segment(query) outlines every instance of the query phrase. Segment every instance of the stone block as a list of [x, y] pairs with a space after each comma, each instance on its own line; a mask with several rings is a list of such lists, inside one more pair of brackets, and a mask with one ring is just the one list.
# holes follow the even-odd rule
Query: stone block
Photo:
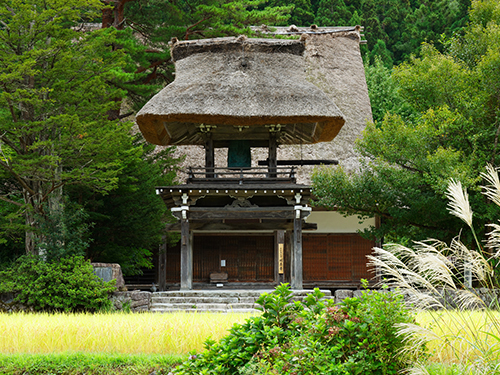
[[126, 290], [125, 286], [125, 282], [123, 276], [120, 265], [116, 263], [91, 263], [93, 267], [95, 274], [106, 282], [111, 281], [109, 280], [116, 279], [116, 286], [117, 290]]
[[353, 291], [351, 290], [336, 290], [335, 293], [335, 303], [338, 303], [346, 299], [347, 298], [352, 298], [353, 296]]

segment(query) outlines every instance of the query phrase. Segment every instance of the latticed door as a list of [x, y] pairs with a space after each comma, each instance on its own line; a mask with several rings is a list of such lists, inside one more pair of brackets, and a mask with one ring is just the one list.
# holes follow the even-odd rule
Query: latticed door
[[260, 235], [195, 235], [194, 239], [193, 258], [193, 281], [198, 282], [209, 282], [210, 272], [228, 272], [228, 281], [239, 282], [260, 282], [273, 281], [274, 275], [274, 237], [271, 235]]

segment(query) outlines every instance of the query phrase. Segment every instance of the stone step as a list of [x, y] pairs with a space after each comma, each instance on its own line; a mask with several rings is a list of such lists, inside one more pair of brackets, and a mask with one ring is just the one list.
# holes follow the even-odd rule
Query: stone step
[[[273, 290], [193, 290], [191, 291], [175, 291], [159, 292], [153, 293], [151, 303], [150, 311], [155, 312], [172, 312], [176, 311], [199, 312], [251, 312], [260, 313], [254, 308], [258, 306], [254, 303], [262, 293], [266, 292], [270, 293]], [[292, 300], [303, 300], [305, 296], [313, 291], [304, 289], [303, 291], [294, 291]], [[326, 299], [334, 298], [328, 290], [323, 292]]]
[[[213, 297], [235, 297], [239, 298], [250, 297], [258, 298], [263, 293], [272, 293], [274, 290], [255, 290], [257, 291], [249, 290], [191, 290], [187, 291], [173, 291], [155, 292], [153, 296], [164, 297], [204, 297], [208, 296]], [[304, 297], [313, 292], [310, 290], [294, 290], [293, 295], [297, 297]], [[332, 295], [330, 290], [322, 290], [320, 291], [326, 295], [324, 296], [330, 296]]]
[[254, 309], [255, 306], [252, 304], [216, 304], [204, 303], [196, 304], [178, 303], [174, 304], [164, 303], [156, 304], [152, 305], [152, 309], [176, 309], [180, 310], [185, 309], [185, 310], [189, 309], [202, 310], [225, 310]]
[[[194, 303], [192, 304], [201, 303], [239, 303], [240, 299], [236, 297], [229, 297], [225, 298], [221, 297], [160, 297], [152, 296], [152, 303]], [[252, 302], [256, 301], [254, 299]], [[249, 301], [244, 301], [247, 302]]]
[[196, 304], [192, 303], [174, 303], [176, 304], [168, 303], [156, 303], [152, 305], [152, 307], [157, 308], [162, 308], [195, 309], [205, 309], [203, 310], [212, 309], [227, 309], [228, 304], [222, 303], [200, 303]]
[[249, 297], [258, 298], [262, 293], [267, 292], [272, 292], [272, 290], [266, 291], [245, 291], [223, 290], [193, 290], [189, 291], [173, 291], [155, 292], [154, 295], [160, 297], [208, 297], [206, 296], [215, 297], [219, 297], [223, 298], [228, 297], [233, 297], [240, 298]]
[[177, 312], [200, 313], [225, 313], [223, 314], [232, 313], [249, 313], [258, 314], [261, 312], [260, 311], [253, 309], [245, 309], [227, 310], [229, 309], [221, 310], [210, 310], [188, 309], [158, 309], [154, 308], [150, 310], [151, 312], [160, 313], [173, 313]]
[[190, 309], [182, 308], [167, 308], [161, 309], [155, 308], [151, 308], [151, 312], [161, 313], [178, 312], [202, 313], [226, 313], [230, 312], [226, 309], [218, 309], [204, 310], [196, 309], [188, 308]]
[[233, 304], [228, 304], [228, 309], [250, 309], [254, 309], [259, 305], [257, 305], [253, 303], [231, 303]]

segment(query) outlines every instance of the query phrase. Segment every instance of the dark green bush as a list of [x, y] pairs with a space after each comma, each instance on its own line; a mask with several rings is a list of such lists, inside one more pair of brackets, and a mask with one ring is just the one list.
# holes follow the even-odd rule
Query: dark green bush
[[0, 273], [0, 292], [12, 292], [17, 294], [15, 301], [35, 311], [47, 311], [51, 312], [62, 311], [66, 312], [93, 311], [109, 308], [111, 304], [108, 298], [108, 294], [115, 290], [115, 280], [105, 283], [93, 273], [92, 265], [81, 256], [68, 257], [52, 262], [45, 262], [40, 257], [30, 256], [23, 256], [17, 260], [11, 268]]
[[291, 302], [292, 294], [287, 285], [280, 285], [272, 294], [264, 294], [257, 302], [261, 307], [262, 315], [250, 318], [243, 324], [237, 324], [230, 330], [230, 334], [217, 343], [208, 339], [205, 345], [206, 351], [198, 355], [194, 354], [174, 371], [175, 374], [322, 374], [395, 374], [411, 365], [414, 359], [411, 354], [404, 354], [400, 351], [405, 345], [403, 338], [397, 335], [397, 329], [394, 325], [398, 323], [414, 323], [413, 317], [400, 298], [388, 292], [366, 292], [359, 298], [348, 299], [336, 307], [331, 300], [322, 300], [323, 294], [317, 289], [302, 302]]

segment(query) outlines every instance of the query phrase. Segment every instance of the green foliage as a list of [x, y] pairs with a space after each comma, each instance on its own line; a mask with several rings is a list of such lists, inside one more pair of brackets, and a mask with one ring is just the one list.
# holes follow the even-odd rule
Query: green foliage
[[[370, 95], [374, 98], [377, 123], [368, 125], [356, 147], [364, 158], [360, 173], [349, 175], [340, 168], [318, 170], [313, 177], [315, 195], [319, 197], [318, 205], [339, 209], [342, 213], [369, 216], [377, 215], [382, 219], [380, 227], [371, 233], [387, 240], [404, 241], [409, 238], [419, 240], [429, 237], [451, 240], [462, 225], [460, 221], [447, 215], [445, 209], [446, 202], [444, 193], [450, 178], [460, 179], [470, 190], [480, 234], [484, 233], [484, 224], [496, 220], [500, 215], [481, 197], [478, 177], [484, 165], [490, 163], [496, 166], [500, 164], [498, 146], [500, 80], [498, 73], [500, 66], [500, 29], [493, 18], [486, 28], [475, 22], [468, 26], [463, 36], [457, 36], [447, 41], [447, 51], [442, 53], [430, 45], [424, 45], [421, 57], [396, 67], [390, 78], [380, 65], [368, 69], [369, 84], [377, 89]], [[386, 93], [395, 100], [389, 103], [376, 95]], [[469, 245], [474, 239], [468, 234], [462, 239]], [[474, 60], [470, 54], [469, 46], [473, 46]], [[373, 83], [373, 79], [380, 80], [381, 84]], [[489, 1], [499, 7], [498, 2]]]
[[375, 55], [373, 64], [365, 64], [365, 72], [373, 119], [376, 124], [382, 121], [387, 113], [396, 114], [405, 119], [410, 119], [417, 115], [415, 111], [406, 100], [404, 100], [399, 91], [399, 87], [392, 75], [392, 61], [390, 69], [377, 54]]
[[43, 254], [43, 258], [48, 261], [57, 261], [63, 258], [71, 256], [83, 256], [90, 242], [89, 233], [88, 214], [80, 207], [72, 203], [62, 204], [59, 209], [51, 211], [44, 217], [37, 218], [40, 222], [40, 227], [41, 241], [38, 245], [39, 253]]
[[313, 22], [314, 18], [314, 14], [313, 14], [310, 0], [294, 0], [292, 4], [293, 4], [290, 10], [290, 2], [283, 0], [267, 0], [265, 4], [267, 7], [271, 7], [285, 10], [289, 7], [289, 17], [284, 17], [276, 22], [267, 24], [271, 25], [280, 26], [287, 25], [306, 26], [310, 26]]
[[[468, 21], [467, 11], [471, 0], [456, 0], [452, 1], [442, 0], [425, 1], [417, 0], [408, 1], [390, 0], [320, 0], [313, 3], [313, 11], [315, 15], [315, 23], [321, 26], [351, 26], [360, 25], [364, 26], [367, 45], [362, 49], [372, 63], [376, 54], [387, 64], [392, 63], [398, 64], [410, 58], [412, 54], [418, 53], [423, 42], [433, 43], [441, 49], [441, 40], [443, 35], [449, 37], [461, 31]], [[486, 9], [484, 13], [490, 12]]]
[[141, 268], [152, 267], [151, 259], [152, 251], [156, 249], [161, 242], [165, 223], [170, 217], [168, 209], [162, 200], [156, 193], [155, 187], [172, 185], [176, 176], [175, 164], [179, 160], [172, 158], [173, 148], [166, 148], [158, 152], [154, 146], [147, 144], [137, 136], [133, 145], [123, 156], [122, 161], [123, 168], [119, 174], [117, 188], [105, 195], [84, 187], [74, 187], [67, 189], [72, 201], [82, 203], [92, 225], [89, 229], [89, 236], [92, 240], [86, 250], [86, 257], [96, 262], [115, 262], [120, 264], [125, 275], [139, 274]]
[[48, 354], [40, 355], [22, 354], [16, 355], [0, 354], [0, 373], [6, 375], [39, 374], [78, 375], [78, 374], [97, 375], [117, 374], [118, 375], [147, 375], [154, 373], [161, 375], [167, 375], [174, 365], [184, 359], [184, 356], [164, 355], [144, 355], [77, 353], [66, 353], [62, 354]]
[[17, 205], [1, 201], [0, 202], [0, 269], [2, 269], [4, 264], [7, 265], [11, 263], [14, 259], [25, 253], [24, 244], [24, 233], [25, 227], [23, 223], [22, 217]]
[[126, 94], [117, 84], [134, 77], [123, 70], [127, 65], [127, 57], [123, 50], [111, 48], [117, 40], [117, 31], [112, 29], [100, 30], [90, 33], [80, 33], [76, 25], [80, 22], [96, 17], [102, 9], [101, 1], [94, 0], [76, 1], [4, 0], [0, 2], [0, 16], [4, 25], [0, 28], [0, 59], [3, 63], [0, 68], [0, 103], [5, 110], [0, 111], [0, 139], [2, 143], [0, 166], [10, 183], [3, 197], [6, 201], [15, 202], [22, 197], [22, 209], [28, 229], [26, 248], [28, 252], [35, 252], [34, 239], [38, 226], [35, 215], [45, 216], [47, 203], [49, 210], [57, 209], [62, 187], [74, 184], [83, 184], [104, 193], [116, 187], [117, 174], [121, 168], [120, 154], [122, 149], [128, 147], [130, 124], [108, 120], [107, 113], [119, 106], [117, 100]]
[[92, 265], [81, 256], [63, 258], [55, 262], [46, 262], [35, 256], [23, 256], [16, 261], [10, 269], [1, 272], [0, 292], [12, 292], [18, 294], [14, 300], [36, 311], [47, 311], [51, 312], [58, 311], [70, 312], [87, 311], [96, 311], [109, 307], [111, 303], [107, 295], [115, 290], [115, 280], [105, 283], [93, 273]]
[[[491, 230], [482, 242], [475, 238], [474, 246], [469, 246], [462, 241], [463, 232], [457, 234], [450, 244], [434, 239], [413, 243], [410, 247], [397, 244], [387, 244], [382, 248], [374, 248], [374, 253], [368, 257], [371, 266], [377, 269], [385, 283], [402, 295], [418, 310], [428, 312], [432, 322], [430, 327], [419, 327], [408, 325], [401, 330], [414, 333], [415, 343], [427, 342], [435, 346], [435, 357], [441, 358], [447, 350], [451, 355], [451, 359], [462, 367], [465, 374], [497, 374], [500, 361], [500, 322], [498, 292], [499, 281], [498, 268], [500, 253], [500, 224], [496, 222], [487, 225]], [[446, 194], [449, 200], [448, 211], [465, 223], [476, 238], [473, 222], [473, 213], [467, 192], [459, 181], [452, 179], [449, 183]], [[500, 206], [500, 182], [498, 170], [489, 165], [481, 175], [487, 183], [483, 186], [483, 195], [494, 204], [496, 211]], [[429, 335], [431, 327], [435, 333]], [[446, 315], [441, 312], [448, 309]]]
[[304, 302], [291, 302], [292, 294], [287, 285], [282, 283], [272, 294], [263, 294], [257, 302], [263, 312], [261, 316], [249, 318], [244, 324], [236, 325], [230, 330], [230, 334], [217, 343], [208, 339], [206, 343], [206, 351], [197, 355], [193, 354], [188, 361], [176, 368], [174, 374], [396, 374], [410, 365], [413, 357], [399, 352], [406, 345], [403, 337], [396, 335], [397, 329], [393, 324], [413, 322], [413, 317], [405, 307], [402, 299], [387, 292], [366, 292], [359, 298], [348, 299], [338, 306], [334, 306], [330, 300], [322, 300], [323, 294], [317, 289], [305, 298]]
[[350, 25], [349, 22], [352, 17], [352, 13], [350, 7], [347, 7], [343, 0], [320, 0], [318, 6], [314, 22], [319, 25], [324, 26], [356, 26], [354, 25]]

